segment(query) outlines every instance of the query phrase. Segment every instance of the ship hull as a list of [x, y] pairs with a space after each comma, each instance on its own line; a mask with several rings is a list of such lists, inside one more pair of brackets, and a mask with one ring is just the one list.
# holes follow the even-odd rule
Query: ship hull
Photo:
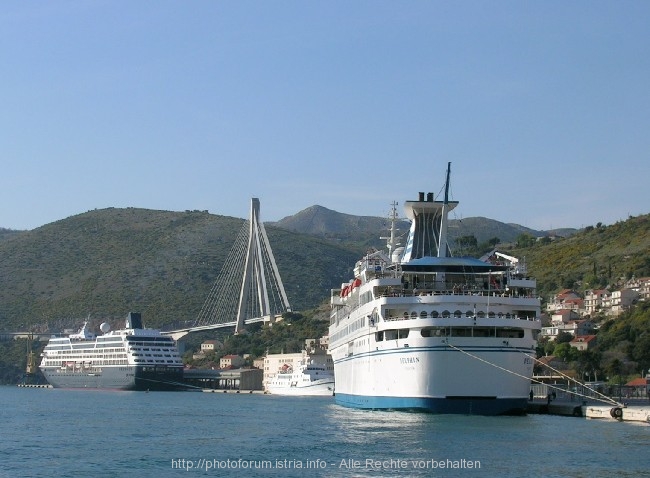
[[79, 371], [75, 370], [65, 370], [53, 367], [42, 367], [41, 369], [47, 381], [55, 388], [84, 389], [99, 389], [153, 391], [168, 391], [183, 390], [188, 388], [183, 382], [183, 369], [179, 367], [160, 368], [135, 366], [123, 366], [119, 367], [104, 367], [100, 370]]
[[[377, 328], [371, 326], [349, 343], [331, 348], [336, 380], [335, 402], [342, 406], [367, 409], [392, 409], [417, 410], [429, 412], [486, 415], [519, 415], [525, 413], [530, 390], [530, 379], [533, 368], [535, 343], [529, 330], [520, 338], [486, 337], [422, 337], [422, 331], [435, 323], [436, 328], [444, 327], [440, 321], [418, 319], [414, 321], [399, 321], [399, 325], [409, 335], [395, 340], [375, 341]], [[470, 331], [474, 320], [456, 319], [454, 325]], [[538, 328], [535, 321], [518, 321], [521, 329]], [[498, 319], [486, 320], [492, 329], [506, 328]], [[511, 319], [507, 325], [514, 325]]]

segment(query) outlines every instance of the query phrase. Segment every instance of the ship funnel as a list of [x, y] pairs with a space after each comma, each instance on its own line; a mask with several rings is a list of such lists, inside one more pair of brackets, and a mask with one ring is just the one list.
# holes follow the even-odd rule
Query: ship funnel
[[418, 194], [418, 198], [419, 202], [423, 202], [424, 200], [424, 192], [419, 192]]
[[143, 329], [141, 314], [139, 313], [134, 312], [130, 312], [127, 317], [126, 320], [126, 329]]
[[434, 199], [433, 194], [434, 193], [430, 192], [428, 193], [427, 194], [427, 202], [433, 202]]

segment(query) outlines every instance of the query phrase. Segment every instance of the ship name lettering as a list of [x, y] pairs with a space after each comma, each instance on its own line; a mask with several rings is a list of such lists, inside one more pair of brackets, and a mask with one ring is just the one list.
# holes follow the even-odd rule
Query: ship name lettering
[[419, 363], [419, 357], [403, 357], [401, 358], [400, 359], [400, 363], [403, 364], [410, 364]]

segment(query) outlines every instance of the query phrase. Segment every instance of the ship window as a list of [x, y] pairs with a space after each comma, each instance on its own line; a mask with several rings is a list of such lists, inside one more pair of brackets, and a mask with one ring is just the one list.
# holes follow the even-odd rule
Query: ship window
[[471, 328], [467, 327], [452, 327], [451, 330], [451, 334], [452, 336], [461, 337], [471, 337], [472, 333], [472, 332]]
[[449, 318], [450, 316], [450, 312], [448, 310], [444, 310], [442, 313], [442, 317], [445, 318]]
[[495, 313], [493, 312], [489, 312], [488, 314], [488, 318], [495, 318]]
[[376, 332], [376, 341], [379, 342], [384, 340], [384, 332], [382, 331], [378, 331], [380, 332]]
[[510, 319], [511, 318], [511, 314], [510, 313], [506, 313], [506, 319]]
[[439, 316], [439, 315], [438, 311], [435, 311], [435, 310], [431, 312], [431, 317], [434, 318], [438, 318]]
[[422, 311], [420, 314], [420, 317], [424, 319], [428, 318], [427, 317], [427, 313], [426, 311]]
[[477, 315], [479, 319], [480, 318], [485, 318], [485, 314], [486, 315], [484, 311], [479, 311]]
[[412, 319], [416, 319], [417, 318], [417, 314], [414, 310], [412, 313], [411, 311], [411, 317]]
[[385, 331], [385, 340], [394, 340], [398, 338], [398, 334], [397, 330], [393, 329], [391, 329]]
[[403, 317], [405, 318], [403, 319], [408, 319], [409, 317], [409, 316], [408, 312], [404, 312]]
[[400, 339], [403, 338], [408, 338], [410, 330], [411, 329], [405, 328], [407, 329], [399, 329], [398, 332], [398, 336]]
[[473, 337], [489, 337], [490, 335], [490, 328], [484, 327], [475, 327], [473, 330]]
[[504, 314], [501, 312], [500, 312], [497, 314], [498, 318], [503, 318]]
[[460, 310], [456, 310], [454, 313], [454, 317], [456, 318], [460, 318], [462, 316], [462, 312]]
[[497, 337], [504, 338], [523, 338], [524, 336], [524, 331], [523, 329], [515, 328], [505, 328], [503, 329], [497, 329]]

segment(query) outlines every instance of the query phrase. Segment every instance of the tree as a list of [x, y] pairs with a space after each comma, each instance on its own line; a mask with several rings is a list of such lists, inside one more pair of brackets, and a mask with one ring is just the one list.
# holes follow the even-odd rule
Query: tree
[[534, 245], [536, 241], [536, 240], [532, 235], [524, 233], [522, 233], [517, 237], [516, 242], [517, 247], [520, 248], [530, 247]]
[[489, 245], [493, 246], [493, 247], [500, 243], [501, 242], [499, 238], [497, 237], [493, 237], [487, 241]]
[[459, 237], [456, 241], [457, 245], [461, 248], [468, 248], [472, 249], [477, 247], [478, 243], [477, 238], [473, 235], [469, 235], [467, 236], [463, 236]]
[[553, 354], [557, 357], [562, 359], [566, 362], [570, 362], [574, 361], [577, 357], [577, 349], [571, 346], [569, 343], [566, 342], [556, 345]]

